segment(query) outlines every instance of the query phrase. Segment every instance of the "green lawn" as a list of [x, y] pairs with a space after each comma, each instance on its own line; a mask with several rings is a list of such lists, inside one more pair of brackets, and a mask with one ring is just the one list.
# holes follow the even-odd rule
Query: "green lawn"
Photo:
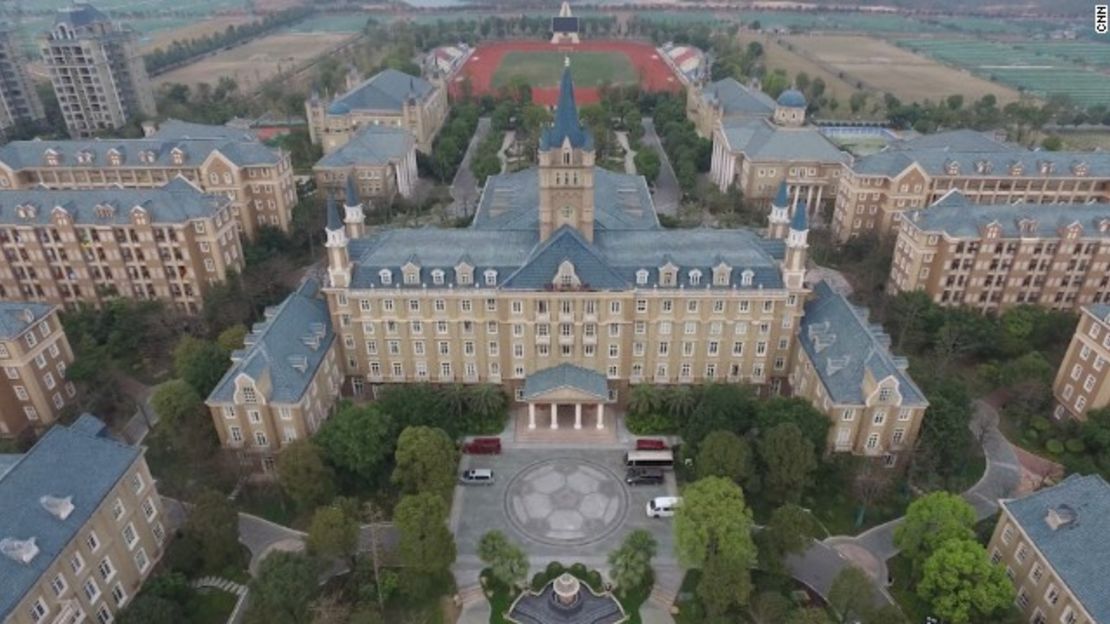
[[[492, 87], [496, 89], [507, 86], [513, 76], [522, 76], [534, 87], [548, 87], [557, 85], [564, 67], [564, 59], [566, 55], [562, 52], [538, 52], [508, 52], [503, 58], [492, 79]], [[626, 55], [615, 52], [575, 52], [570, 54], [572, 77], [577, 87], [593, 87], [607, 82], [613, 84], [635, 84], [639, 80], [636, 70]]]
[[191, 624], [209, 624], [225, 622], [236, 604], [237, 596], [223, 591], [212, 589], [198, 590], [185, 607], [188, 614], [188, 619]]

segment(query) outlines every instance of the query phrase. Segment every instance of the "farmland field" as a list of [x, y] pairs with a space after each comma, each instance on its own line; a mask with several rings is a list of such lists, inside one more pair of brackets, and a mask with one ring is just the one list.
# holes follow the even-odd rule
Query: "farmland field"
[[[826, 83], [826, 94], [840, 101], [842, 105], [846, 104], [853, 93], [858, 90], [855, 86], [846, 81], [809, 59], [799, 54], [786, 49], [772, 38], [746, 32], [742, 32], [738, 37], [743, 46], [752, 41], [758, 41], [764, 48], [767, 66], [772, 69], [783, 69], [792, 77], [799, 72], [806, 72], [811, 79], [820, 78]], [[841, 106], [840, 111], [846, 115], [848, 110], [846, 106]]]
[[789, 42], [807, 55], [845, 74], [850, 82], [861, 81], [868, 87], [883, 92], [888, 92], [905, 101], [937, 100], [955, 94], [964, 95], [968, 101], [977, 100], [987, 94], [993, 94], [1002, 103], [1017, 100], [1019, 94], [1014, 90], [990, 82], [871, 37], [842, 35], [812, 36], [799, 35], [785, 38]]
[[346, 13], [340, 14], [329, 13], [314, 15], [285, 29], [287, 32], [302, 33], [354, 33], [361, 32], [371, 14], [366, 13]]
[[1110, 45], [1098, 43], [1073, 41], [1062, 42], [1032, 42], [1015, 44], [1018, 48], [1031, 50], [1037, 53], [1084, 65], [1089, 65], [1103, 67], [1110, 67]]
[[188, 24], [177, 28], [165, 28], [151, 32], [141, 24], [134, 27], [144, 33], [140, 41], [140, 50], [145, 53], [158, 48], [166, 48], [175, 41], [184, 41], [209, 35], [224, 32], [228, 26], [236, 26], [254, 21], [253, 19], [247, 16], [222, 16]]
[[768, 11], [742, 11], [739, 16], [746, 25], [758, 20], [762, 29], [827, 30], [866, 32], [895, 32], [914, 33], [936, 31], [942, 31], [943, 27], [918, 21], [908, 17], [891, 15], [874, 15], [808, 12]]

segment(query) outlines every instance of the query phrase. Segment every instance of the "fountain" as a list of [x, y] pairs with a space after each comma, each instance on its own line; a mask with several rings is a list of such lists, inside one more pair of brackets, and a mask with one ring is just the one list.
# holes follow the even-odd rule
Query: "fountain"
[[517, 624], [619, 624], [627, 621], [628, 617], [619, 602], [608, 592], [598, 593], [569, 572], [554, 579], [537, 592], [525, 591], [514, 601], [507, 615], [508, 620]]

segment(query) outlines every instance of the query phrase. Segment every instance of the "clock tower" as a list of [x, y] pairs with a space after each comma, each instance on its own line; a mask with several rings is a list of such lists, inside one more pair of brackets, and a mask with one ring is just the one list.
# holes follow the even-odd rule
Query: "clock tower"
[[539, 223], [541, 240], [545, 240], [556, 230], [565, 225], [573, 227], [588, 241], [593, 241], [594, 219], [594, 168], [595, 154], [592, 136], [581, 124], [578, 118], [568, 58], [560, 83], [560, 91], [553, 124], [542, 133], [539, 148]]

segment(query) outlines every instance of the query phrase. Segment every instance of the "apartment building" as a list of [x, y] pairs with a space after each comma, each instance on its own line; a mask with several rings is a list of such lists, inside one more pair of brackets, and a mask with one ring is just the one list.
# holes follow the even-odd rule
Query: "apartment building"
[[37, 433], [52, 425], [63, 409], [72, 403], [76, 395], [76, 390], [72, 382], [66, 381], [66, 369], [73, 361], [74, 355], [59, 318], [57, 305], [32, 302], [0, 301], [0, 365], [5, 373], [0, 380], [0, 438], [17, 438], [29, 433]]
[[773, 116], [776, 106], [775, 100], [758, 89], [748, 87], [730, 77], [703, 85], [692, 84], [686, 89], [687, 99], [686, 111], [688, 119], [693, 122], [699, 135], [705, 138], [712, 138], [715, 130], [721, 122], [742, 119], [765, 119]]
[[53, 27], [40, 38], [42, 60], [49, 73], [54, 90], [71, 137], [86, 138], [118, 128], [138, 117], [153, 117], [156, 113], [153, 92], [138, 45], [138, 34], [128, 27], [116, 24], [90, 4], [80, 2], [58, 10]]
[[109, 623], [137, 594], [163, 553], [168, 527], [162, 503], [145, 460], [142, 447], [127, 446], [111, 438], [103, 422], [86, 413], [70, 426], [53, 426], [25, 455], [0, 455], [0, 500], [4, 501], [4, 513], [0, 514], [0, 620], [5, 624], [32, 624], [94, 622]]
[[372, 201], [379, 201], [387, 204], [398, 194], [404, 197], [411, 197], [418, 177], [415, 142], [410, 132], [399, 128], [383, 126], [370, 126], [363, 129], [344, 145], [323, 157], [313, 168], [317, 186], [325, 195], [340, 196], [346, 193], [350, 205], [365, 204], [369, 206]]
[[159, 188], [127, 189], [0, 191], [0, 249], [5, 261], [0, 267], [0, 300], [33, 300], [73, 307], [80, 302], [97, 305], [112, 297], [167, 300], [186, 313], [198, 312], [210, 287], [225, 280], [230, 271], [241, 271], [244, 260], [236, 223], [226, 197], [202, 193], [198, 188], [180, 177]]
[[955, 188], [972, 204], [1077, 204], [1110, 202], [1110, 155], [1103, 152], [1056, 152], [1034, 151], [1000, 142], [979, 132], [961, 130], [931, 135], [897, 143], [878, 153], [858, 159], [846, 169], [837, 186], [832, 227], [835, 238], [842, 242], [857, 236], [894, 236], [904, 212], [926, 208], [934, 203]]
[[23, 59], [16, 33], [6, 25], [0, 25], [0, 133], [6, 134], [14, 125], [33, 126], [43, 121], [45, 117], [44, 109], [32, 82], [26, 70], [26, 64]]
[[433, 141], [445, 121], [448, 111], [446, 87], [438, 82], [433, 82], [392, 69], [386, 69], [330, 101], [325, 101], [315, 92], [305, 104], [310, 135], [313, 143], [321, 145], [325, 154], [331, 153], [348, 142], [363, 128], [370, 126], [388, 126], [406, 129], [411, 133], [420, 152], [430, 153]]
[[343, 378], [338, 360], [338, 349], [326, 302], [319, 295], [319, 283], [310, 278], [283, 302], [266, 310], [264, 320], [254, 326], [246, 338], [244, 348], [233, 353], [231, 366], [206, 401], [222, 446], [236, 453], [242, 464], [256, 470], [272, 473], [275, 455], [287, 444], [313, 435], [327, 418], [339, 394]]
[[882, 458], [885, 465], [893, 466], [914, 447], [929, 402], [907, 373], [908, 361], [890, 353], [890, 339], [878, 325], [869, 323], [866, 310], [859, 309], [823, 281], [814, 285], [812, 297], [805, 306], [791, 379], [794, 395], [806, 398], [831, 420], [827, 450]]
[[205, 192], [227, 196], [242, 234], [253, 241], [260, 226], [273, 227], [288, 233], [297, 199], [290, 156], [283, 150], [265, 146], [247, 132], [219, 126], [207, 126], [170, 120], [164, 123], [158, 131], [143, 139], [104, 139], [69, 141], [15, 141], [0, 147], [0, 190], [45, 188], [60, 189], [158, 188], [181, 176]]
[[1110, 531], [1110, 486], [1101, 476], [1072, 474], [1058, 484], [1017, 499], [1000, 501], [1000, 515], [988, 547], [992, 563], [1004, 566], [1016, 590], [1016, 604], [1031, 624], [1097, 624], [1110, 622], [1110, 596], [1105, 589], [1105, 563], [1110, 556], [1110, 542], [1105, 538]]
[[1084, 420], [1088, 411], [1110, 405], [1110, 376], [1107, 365], [1110, 361], [1110, 304], [1101, 303], [1081, 307], [1078, 325], [1057, 373], [1053, 386], [1056, 403], [1054, 415], [1057, 419], [1070, 418]]
[[720, 191], [724, 192], [734, 185], [742, 192], [745, 200], [763, 206], [769, 206], [782, 183], [786, 182], [793, 207], [803, 202], [809, 208], [811, 220], [825, 220], [825, 211], [831, 204], [841, 172], [852, 158], [833, 144], [816, 127], [804, 125], [806, 106], [805, 97], [796, 90], [787, 90], [781, 94], [770, 117], [757, 118], [738, 116], [722, 119], [713, 130], [713, 151], [710, 176]]
[[928, 209], [911, 212], [900, 224], [887, 289], [892, 293], [922, 290], [941, 306], [968, 306], [984, 312], [997, 312], [1019, 304], [1035, 304], [1059, 310], [1074, 310], [1082, 306], [1106, 301], [1110, 295], [1110, 211], [1105, 204], [1042, 205], [1026, 203], [994, 205], [976, 205], [958, 191], [952, 191]]

